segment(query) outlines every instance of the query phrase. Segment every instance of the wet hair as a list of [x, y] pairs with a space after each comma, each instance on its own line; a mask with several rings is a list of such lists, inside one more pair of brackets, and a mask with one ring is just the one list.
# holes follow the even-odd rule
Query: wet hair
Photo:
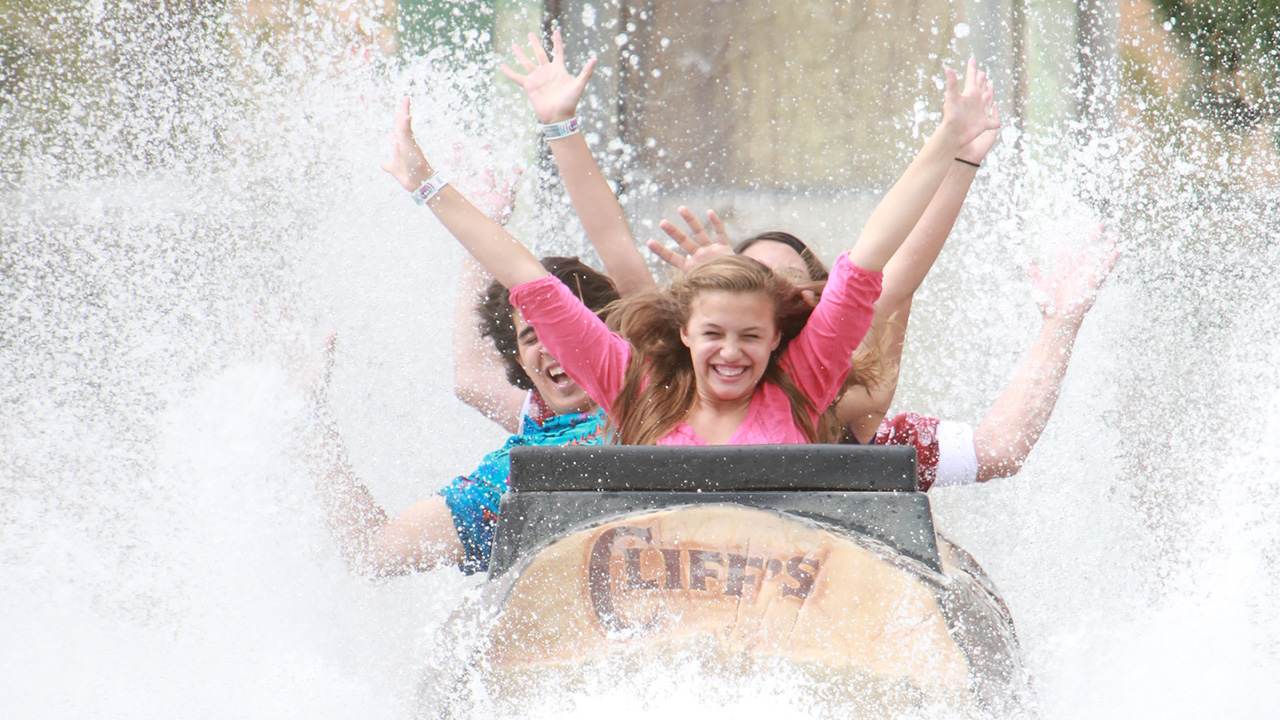
[[[508, 382], [522, 390], [533, 390], [534, 386], [521, 364], [508, 288], [494, 280], [479, 297], [478, 310], [481, 335], [491, 339], [503, 362]], [[611, 279], [583, 263], [576, 257], [549, 256], [540, 260], [543, 267], [564, 284], [589, 308], [603, 319], [607, 320], [609, 306], [619, 300], [619, 294]]]
[[[878, 386], [889, 372], [886, 359], [890, 337], [887, 332], [870, 338], [871, 342], [864, 342], [852, 357], [852, 368], [841, 391], [841, 396], [854, 386], [871, 387]], [[809, 286], [801, 286], [801, 290], [811, 290], [818, 296], [830, 275], [828, 269], [812, 250], [799, 238], [787, 232], [774, 230], [761, 233], [741, 241], [734, 250], [739, 254], [756, 244], [762, 242], [775, 242], [791, 248], [799, 254], [806, 267], [812, 282]], [[891, 324], [897, 320], [896, 315], [888, 319]], [[878, 332], [873, 328], [872, 333]]]
[[784, 391], [790, 403], [793, 420], [809, 441], [827, 441], [834, 436], [834, 429], [816, 427], [810, 415], [816, 411], [811, 401], [800, 391], [778, 362], [790, 341], [804, 327], [813, 309], [794, 285], [755, 260], [739, 255], [709, 261], [687, 274], [679, 276], [664, 290], [650, 290], [620, 301], [607, 322], [632, 344], [632, 354], [625, 372], [623, 385], [614, 404], [615, 440], [623, 444], [653, 444], [674, 430], [684, 419], [696, 400], [696, 381], [690, 349], [681, 341], [680, 332], [688, 323], [693, 302], [703, 292], [761, 293], [773, 302], [775, 327], [781, 332], [781, 342], [771, 355], [760, 382], [773, 382]]

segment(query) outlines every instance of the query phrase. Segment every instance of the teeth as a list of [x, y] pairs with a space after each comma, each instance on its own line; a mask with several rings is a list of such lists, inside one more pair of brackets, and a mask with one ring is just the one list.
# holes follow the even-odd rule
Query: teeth
[[719, 375], [727, 377], [735, 377], [740, 375], [745, 372], [746, 367], [729, 368], [718, 366], [715, 369]]

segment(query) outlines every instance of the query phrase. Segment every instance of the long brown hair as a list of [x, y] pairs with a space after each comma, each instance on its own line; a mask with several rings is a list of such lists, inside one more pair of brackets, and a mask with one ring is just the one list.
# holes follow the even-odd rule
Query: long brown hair
[[775, 326], [781, 334], [781, 342], [771, 355], [760, 382], [776, 383], [788, 396], [794, 421], [809, 442], [828, 440], [834, 429], [816, 426], [811, 416], [818, 411], [778, 363], [790, 340], [803, 328], [813, 309], [796, 287], [755, 260], [737, 255], [709, 261], [685, 275], [678, 276], [665, 290], [653, 290], [621, 300], [609, 315], [609, 325], [632, 344], [632, 354], [612, 414], [616, 425], [615, 440], [623, 444], [654, 444], [680, 425], [696, 400], [696, 379], [690, 352], [681, 339], [679, 331], [687, 325], [693, 301], [703, 292], [759, 293], [769, 298], [774, 309]]

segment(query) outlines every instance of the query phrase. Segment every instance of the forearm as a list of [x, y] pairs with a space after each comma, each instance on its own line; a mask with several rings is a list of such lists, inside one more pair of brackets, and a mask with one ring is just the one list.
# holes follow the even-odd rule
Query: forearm
[[565, 137], [548, 141], [574, 209], [588, 238], [601, 258], [607, 273], [614, 281], [621, 295], [626, 296], [652, 288], [655, 282], [636, 245], [626, 217], [615, 195], [591, 153], [582, 133], [575, 133]]
[[929, 202], [921, 217], [899, 249], [885, 265], [882, 295], [877, 304], [877, 312], [888, 314], [904, 310], [935, 262], [953, 227], [978, 169], [953, 159], [940, 186]]
[[350, 466], [345, 447], [332, 420], [322, 411], [307, 431], [306, 450], [309, 469], [315, 482], [328, 527], [338, 544], [342, 555], [352, 569], [363, 574], [378, 574], [376, 538], [387, 522], [387, 514], [377, 503], [372, 494], [359, 480]]
[[917, 224], [954, 163], [955, 154], [963, 144], [945, 125], [932, 135], [899, 180], [888, 191], [868, 220], [849, 256], [854, 264], [866, 270], [879, 271], [883, 269]]
[[483, 291], [490, 279], [473, 258], [467, 256], [463, 262], [455, 305], [453, 334], [454, 356], [454, 388], [456, 397], [476, 409], [511, 433], [518, 432], [521, 410], [527, 393], [512, 386], [507, 380], [503, 363], [495, 348], [481, 335], [476, 309]]
[[1002, 393], [989, 410], [975, 433], [975, 447], [979, 464], [978, 479], [983, 482], [996, 477], [1006, 477], [1016, 474], [1041, 435], [1054, 409], [1082, 319], [1051, 318], [1046, 320], [1032, 349], [1020, 366], [1013, 381]]
[[547, 273], [535, 256], [500, 225], [490, 219], [450, 185], [446, 185], [428, 202], [428, 206], [445, 227], [489, 273], [507, 288], [544, 277]]
[[847, 425], [849, 430], [858, 441], [863, 444], [871, 442], [892, 404], [899, 380], [902, 356], [911, 307], [910, 298], [895, 311], [884, 310], [883, 294], [877, 302], [871, 328], [858, 348], [858, 353], [863, 356], [878, 356], [879, 372], [878, 382], [872, 387], [851, 388], [841, 400], [836, 410], [838, 418]]
[[887, 372], [881, 384], [867, 394], [867, 405], [848, 409], [850, 430], [862, 442], [869, 442], [876, 431], [879, 422], [886, 414], [896, 393], [898, 374], [913, 297], [937, 258], [956, 220], [977, 169], [953, 159], [940, 186], [909, 235], [885, 266], [882, 292], [877, 301], [872, 327], [864, 343], [864, 350], [868, 342], [883, 342], [884, 351], [882, 360]]

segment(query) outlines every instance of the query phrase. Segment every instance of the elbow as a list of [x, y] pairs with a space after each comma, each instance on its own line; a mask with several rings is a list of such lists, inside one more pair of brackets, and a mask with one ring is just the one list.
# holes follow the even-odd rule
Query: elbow
[[984, 482], [997, 478], [1012, 477], [1022, 470], [1031, 448], [1017, 439], [999, 438], [993, 439], [984, 437], [980, 429], [979, 436], [975, 438], [975, 446], [978, 462], [977, 481]]
[[465, 404], [471, 405], [475, 394], [473, 389], [466, 385], [463, 378], [455, 374], [454, 381], [454, 397]]
[[882, 289], [881, 293], [875, 304], [877, 312], [885, 316], [897, 313], [906, 314], [910, 312], [913, 298], [913, 293], [904, 293], [901, 288], [897, 287], [893, 284], [886, 284]]
[[993, 479], [1011, 477], [1019, 473], [1024, 463], [1024, 459], [1009, 457], [980, 461], [977, 478], [978, 482], [986, 482]]
[[483, 394], [480, 382], [475, 373], [465, 369], [463, 363], [455, 363], [453, 382], [453, 389], [455, 398], [467, 405], [474, 407], [479, 407]]

